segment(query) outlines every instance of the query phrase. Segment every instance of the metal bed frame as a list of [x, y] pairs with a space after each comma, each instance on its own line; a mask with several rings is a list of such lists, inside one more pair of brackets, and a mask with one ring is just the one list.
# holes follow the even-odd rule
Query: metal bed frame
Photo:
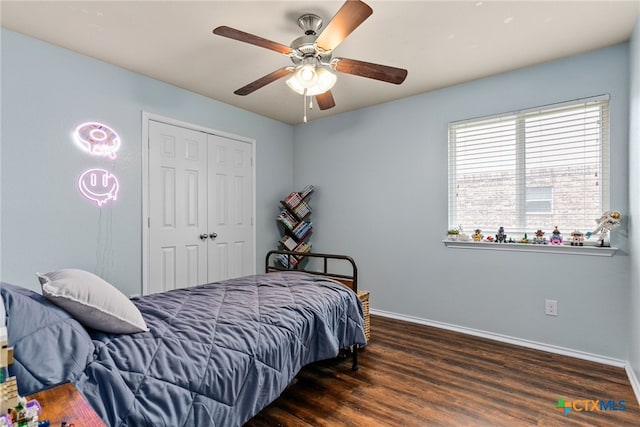
[[[277, 250], [270, 250], [265, 257], [265, 273], [276, 271], [299, 271], [331, 278], [342, 281], [349, 281], [352, 291], [357, 294], [357, 285], [358, 271], [355, 262], [351, 257], [343, 255], [316, 253], [309, 252], [305, 253]], [[303, 257], [314, 258], [319, 258], [323, 260], [323, 266], [322, 270], [308, 270], [304, 268], [287, 268], [276, 264], [270, 265], [271, 257], [277, 255], [283, 255], [287, 256], [288, 265], [291, 265], [291, 258], [295, 256], [297, 260]], [[351, 265], [352, 270], [351, 274], [342, 274], [329, 272], [327, 261], [331, 259], [344, 261]], [[357, 346], [353, 345], [349, 350], [352, 356], [352, 371], [358, 371], [358, 365]], [[298, 262], [298, 267], [300, 266], [300, 262]]]

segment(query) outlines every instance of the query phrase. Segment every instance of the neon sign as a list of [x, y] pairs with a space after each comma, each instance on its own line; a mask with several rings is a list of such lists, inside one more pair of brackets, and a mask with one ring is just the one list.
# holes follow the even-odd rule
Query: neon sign
[[[119, 135], [110, 127], [98, 122], [86, 122], [76, 127], [73, 133], [73, 138], [77, 146], [86, 153], [96, 156], [105, 157], [112, 159], [116, 159], [116, 153], [119, 149], [121, 144]], [[93, 168], [83, 172], [79, 178], [77, 183], [80, 193], [86, 198], [95, 202], [99, 208], [111, 200], [116, 201], [119, 188], [119, 182], [116, 176], [107, 170], [99, 168]]]
[[116, 153], [120, 147], [120, 137], [113, 129], [106, 125], [96, 122], [86, 122], [77, 127], [73, 133], [73, 137], [76, 143], [83, 151], [96, 156], [109, 157], [112, 159], [116, 159]]
[[119, 182], [115, 175], [106, 170], [98, 168], [95, 168], [84, 171], [78, 180], [78, 186], [82, 195], [88, 199], [96, 202], [99, 208], [110, 200], [116, 200], [119, 187]]

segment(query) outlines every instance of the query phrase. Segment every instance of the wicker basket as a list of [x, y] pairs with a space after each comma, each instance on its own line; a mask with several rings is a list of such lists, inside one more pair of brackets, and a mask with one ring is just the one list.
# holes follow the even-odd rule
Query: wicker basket
[[364, 318], [364, 326], [365, 334], [367, 341], [370, 341], [371, 332], [370, 331], [370, 306], [369, 299], [370, 295], [369, 291], [358, 290], [357, 294], [362, 306]]

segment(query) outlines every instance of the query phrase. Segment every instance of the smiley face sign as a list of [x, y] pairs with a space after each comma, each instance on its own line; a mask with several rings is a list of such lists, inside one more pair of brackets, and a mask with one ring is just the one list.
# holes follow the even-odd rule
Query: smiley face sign
[[82, 195], [88, 199], [96, 202], [99, 208], [110, 200], [116, 200], [119, 187], [119, 183], [115, 175], [106, 170], [98, 168], [95, 168], [84, 171], [78, 180], [78, 186]]

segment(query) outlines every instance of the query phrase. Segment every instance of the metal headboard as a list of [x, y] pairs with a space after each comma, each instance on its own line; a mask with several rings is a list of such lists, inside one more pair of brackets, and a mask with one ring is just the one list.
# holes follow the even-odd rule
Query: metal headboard
[[[357, 293], [357, 279], [358, 273], [356, 263], [351, 257], [343, 255], [315, 253], [309, 252], [303, 254], [299, 252], [284, 251], [278, 250], [271, 250], [266, 254], [265, 261], [265, 272], [276, 271], [301, 271], [312, 274], [320, 275], [339, 280], [347, 280], [351, 282], [353, 291]], [[315, 270], [309, 270], [302, 268], [294, 268], [292, 269], [277, 265], [270, 265], [271, 257], [275, 255], [283, 255], [287, 256], [290, 265], [292, 257], [301, 258], [299, 257], [319, 258], [323, 260], [323, 267], [321, 271]], [[348, 274], [333, 273], [328, 270], [328, 261], [330, 259], [346, 261], [352, 266], [352, 272], [349, 276]]]

